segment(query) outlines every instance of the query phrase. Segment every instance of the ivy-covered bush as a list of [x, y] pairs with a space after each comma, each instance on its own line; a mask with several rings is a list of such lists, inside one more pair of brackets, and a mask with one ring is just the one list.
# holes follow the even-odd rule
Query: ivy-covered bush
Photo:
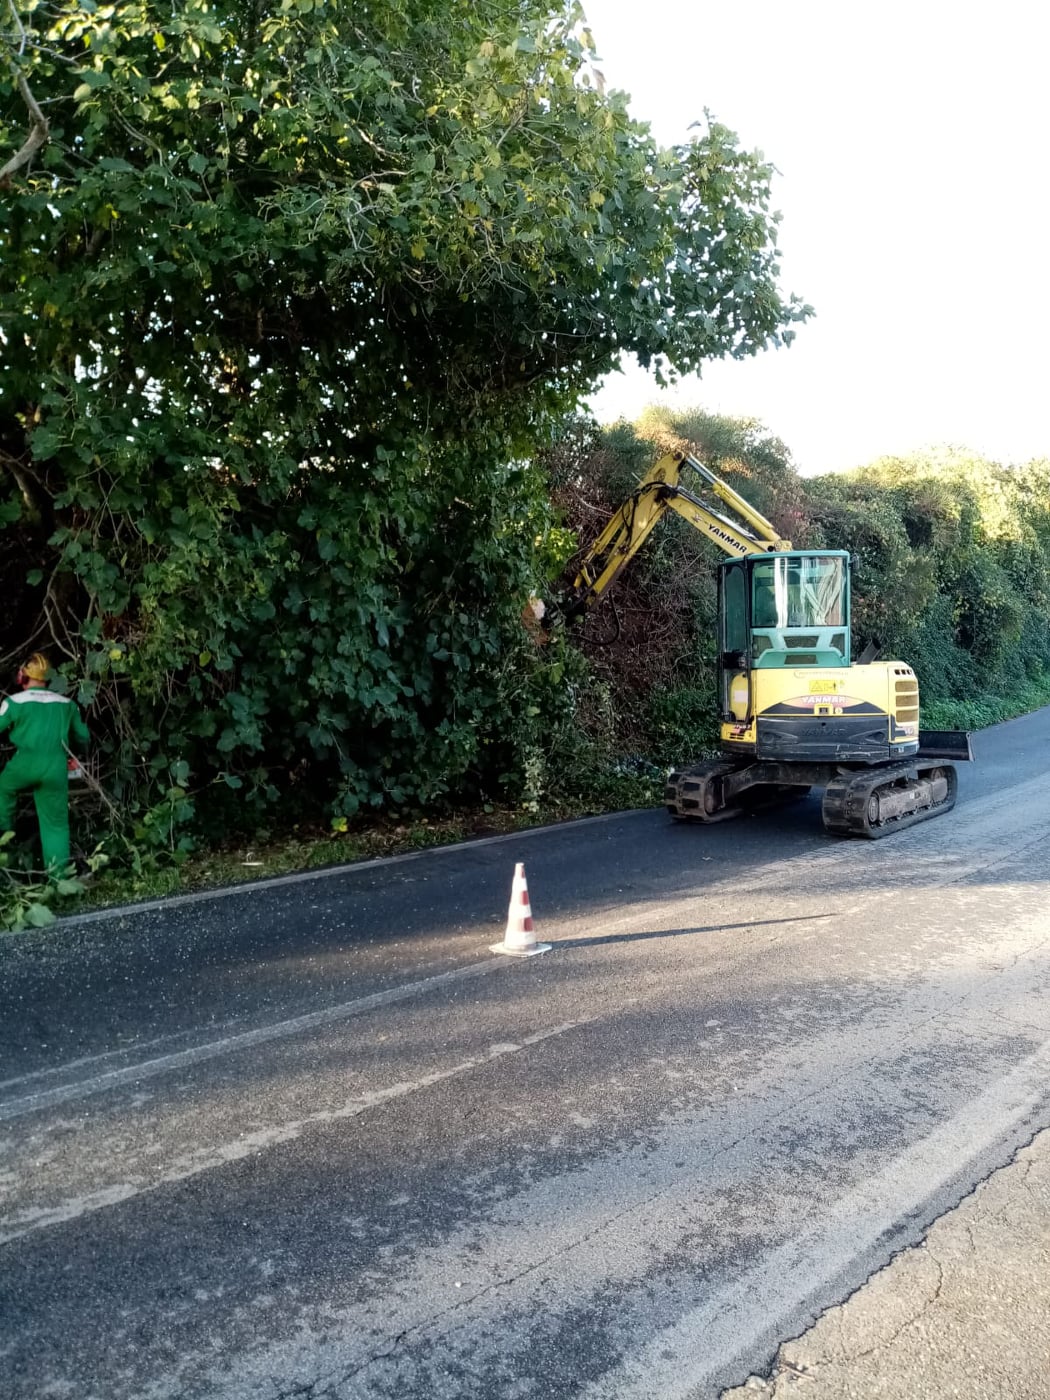
[[174, 788], [197, 795], [197, 820], [223, 833], [276, 808], [289, 819], [497, 791], [526, 796], [547, 780], [575, 661], [558, 644], [537, 648], [521, 627], [521, 610], [567, 553], [533, 457], [562, 417], [628, 349], [666, 372], [788, 341], [807, 309], [777, 291], [776, 219], [769, 206], [770, 166], [713, 123], [691, 144], [662, 151], [592, 72], [593, 44], [578, 5], [561, 0], [354, 3], [350, 0], [14, 1], [0, 35], [0, 579], [10, 604], [0, 622], [3, 656], [47, 649], [84, 705], [103, 754], [106, 786], [122, 807], [145, 814]]
[[854, 627], [862, 639], [877, 638], [886, 652], [909, 660], [919, 675], [924, 707], [953, 702], [999, 701], [1028, 694], [1028, 682], [1050, 672], [1050, 464], [1037, 462], [1018, 468], [1005, 467], [962, 451], [946, 449], [904, 458], [884, 459], [856, 472], [825, 476], [805, 484], [827, 544], [838, 543], [854, 551]]

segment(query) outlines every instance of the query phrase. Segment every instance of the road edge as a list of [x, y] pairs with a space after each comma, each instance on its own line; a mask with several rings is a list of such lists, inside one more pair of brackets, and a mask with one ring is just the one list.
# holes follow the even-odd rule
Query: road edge
[[629, 809], [527, 828], [518, 831], [428, 847], [421, 850], [322, 867], [202, 890], [60, 916], [52, 928], [72, 927], [118, 918], [315, 881], [464, 850], [515, 841], [558, 830], [566, 830], [656, 811], [654, 807]]

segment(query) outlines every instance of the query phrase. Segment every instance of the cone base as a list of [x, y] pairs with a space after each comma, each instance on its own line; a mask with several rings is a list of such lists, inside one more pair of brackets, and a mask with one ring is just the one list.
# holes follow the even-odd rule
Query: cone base
[[537, 943], [523, 949], [510, 948], [501, 943], [496, 945], [489, 945], [492, 952], [518, 957], [526, 957], [549, 951], [553, 945]]

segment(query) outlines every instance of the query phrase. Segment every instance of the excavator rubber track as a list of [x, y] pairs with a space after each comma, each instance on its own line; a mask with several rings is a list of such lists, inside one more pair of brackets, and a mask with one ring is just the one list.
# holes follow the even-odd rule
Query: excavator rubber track
[[722, 782], [725, 777], [739, 769], [743, 765], [731, 759], [713, 759], [693, 766], [687, 770], [670, 772], [665, 789], [665, 805], [669, 813], [677, 819], [711, 823], [726, 820], [740, 815], [744, 809], [737, 805], [727, 805], [724, 798]]
[[666, 810], [677, 819], [710, 824], [780, 806], [799, 799], [809, 792], [811, 786], [803, 781], [797, 783], [760, 782], [745, 788], [731, 796], [727, 794], [725, 779], [753, 766], [748, 760], [726, 758], [709, 760], [669, 774], [664, 796]]
[[744, 758], [725, 757], [712, 759], [669, 773], [664, 795], [665, 808], [677, 820], [709, 824], [783, 805], [807, 794], [810, 784], [824, 787], [822, 810], [824, 827], [830, 834], [878, 839], [952, 810], [956, 800], [958, 780], [955, 766], [941, 759], [921, 757], [880, 766], [844, 769], [830, 764], [781, 764], [754, 762]]
[[832, 779], [825, 788], [822, 809], [824, 828], [831, 833], [877, 839], [950, 811], [955, 805], [958, 782], [957, 770], [950, 763], [914, 761], [844, 773]]

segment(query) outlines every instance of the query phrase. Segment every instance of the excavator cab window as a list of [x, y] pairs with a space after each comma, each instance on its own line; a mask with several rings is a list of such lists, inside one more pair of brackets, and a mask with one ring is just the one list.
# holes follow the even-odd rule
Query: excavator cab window
[[796, 552], [768, 555], [748, 560], [751, 576], [750, 664], [757, 668], [815, 666], [846, 666], [850, 664], [848, 556], [843, 552]]
[[723, 720], [742, 722], [750, 715], [750, 684], [748, 679], [749, 595], [748, 566], [744, 559], [724, 564], [719, 572], [719, 614], [720, 652], [719, 681]]
[[727, 664], [734, 664], [728, 656], [740, 656], [734, 663], [741, 666], [748, 647], [748, 628], [746, 564], [742, 561], [724, 566], [722, 574], [722, 651], [727, 655]]

